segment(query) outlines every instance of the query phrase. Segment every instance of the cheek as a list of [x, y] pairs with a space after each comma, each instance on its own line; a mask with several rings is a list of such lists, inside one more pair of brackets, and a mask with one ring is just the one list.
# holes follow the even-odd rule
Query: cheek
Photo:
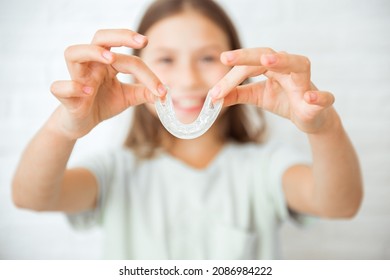
[[229, 72], [231, 68], [224, 65], [220, 65], [220, 66], [213, 68], [212, 71], [207, 71], [207, 73], [205, 76], [209, 81], [210, 83], [214, 84], [218, 82], [221, 79]]
[[157, 65], [150, 64], [148, 66], [153, 73], [158, 77], [163, 84], [171, 84], [172, 80], [176, 80], [174, 79], [178, 76], [172, 71], [172, 69], [165, 68], [160, 66], [155, 66]]

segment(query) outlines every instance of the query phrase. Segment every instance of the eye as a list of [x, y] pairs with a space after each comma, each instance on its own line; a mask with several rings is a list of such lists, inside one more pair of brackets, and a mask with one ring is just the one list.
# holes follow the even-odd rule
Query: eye
[[213, 55], [206, 55], [201, 57], [201, 61], [204, 62], [209, 63], [217, 61], [217, 57]]
[[173, 58], [169, 57], [159, 57], [157, 61], [162, 64], [169, 64], [173, 63]]

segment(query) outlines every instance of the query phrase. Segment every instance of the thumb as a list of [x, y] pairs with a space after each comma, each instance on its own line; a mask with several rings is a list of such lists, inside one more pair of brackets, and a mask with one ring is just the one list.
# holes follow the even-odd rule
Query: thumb
[[323, 91], [306, 91], [304, 95], [304, 99], [308, 104], [313, 105], [317, 105], [326, 108], [332, 106], [335, 100], [334, 95], [329, 92]]
[[228, 93], [228, 94], [224, 99], [224, 107], [231, 106], [237, 104], [248, 104], [255, 105], [262, 108], [262, 97], [265, 85], [264, 82], [258, 82], [240, 86], [238, 86]]
[[127, 107], [141, 105], [139, 104], [148, 103], [154, 103], [154, 101], [156, 97], [155, 96], [148, 88], [141, 84], [129, 84], [121, 83], [121, 84]]

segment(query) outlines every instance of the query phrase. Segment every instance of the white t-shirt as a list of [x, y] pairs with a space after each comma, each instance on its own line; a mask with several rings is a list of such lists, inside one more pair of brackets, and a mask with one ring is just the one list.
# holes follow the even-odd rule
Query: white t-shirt
[[88, 169], [96, 176], [99, 187], [98, 206], [93, 210], [77, 214], [66, 215], [75, 228], [86, 228], [97, 224], [102, 225], [105, 237], [104, 257], [109, 259], [277, 259], [277, 230], [279, 223], [289, 215], [282, 189], [282, 175], [287, 168], [295, 164], [307, 162], [302, 157], [291, 150], [273, 145], [237, 144], [227, 144], [206, 169], [195, 169], [168, 154], [162, 154], [153, 159], [138, 161], [131, 150], [123, 148], [85, 161], [77, 165]]

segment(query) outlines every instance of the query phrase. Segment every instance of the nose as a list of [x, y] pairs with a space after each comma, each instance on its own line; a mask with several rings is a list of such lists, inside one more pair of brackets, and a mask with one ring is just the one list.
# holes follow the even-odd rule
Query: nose
[[196, 63], [191, 61], [186, 61], [181, 63], [180, 67], [178, 67], [177, 80], [178, 85], [183, 88], [189, 88], [187, 89], [195, 88], [201, 85], [202, 80], [202, 76], [200, 71], [196, 65]]

